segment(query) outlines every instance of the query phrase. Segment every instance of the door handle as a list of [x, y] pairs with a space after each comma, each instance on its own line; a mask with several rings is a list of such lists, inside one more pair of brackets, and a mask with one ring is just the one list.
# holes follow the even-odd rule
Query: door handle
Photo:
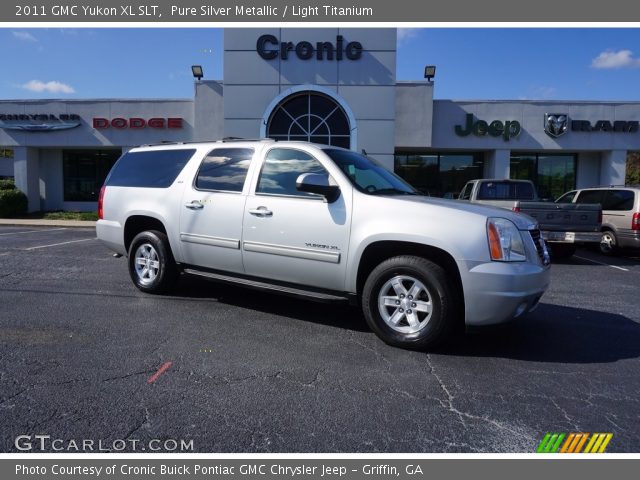
[[260, 217], [269, 217], [273, 215], [273, 212], [269, 210], [265, 207], [261, 206], [255, 209], [250, 209], [248, 210], [250, 214]]
[[185, 207], [192, 210], [199, 210], [204, 208], [204, 205], [197, 200], [192, 200], [194, 201], [185, 204]]

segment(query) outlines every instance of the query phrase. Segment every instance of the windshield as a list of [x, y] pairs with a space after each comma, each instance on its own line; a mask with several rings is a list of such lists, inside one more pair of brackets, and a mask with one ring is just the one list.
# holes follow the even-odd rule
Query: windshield
[[397, 194], [410, 195], [422, 195], [417, 191], [411, 186], [395, 174], [386, 169], [374, 160], [358, 153], [350, 151], [334, 149], [324, 149], [323, 151], [329, 156], [344, 173], [355, 187], [361, 192], [373, 195]]

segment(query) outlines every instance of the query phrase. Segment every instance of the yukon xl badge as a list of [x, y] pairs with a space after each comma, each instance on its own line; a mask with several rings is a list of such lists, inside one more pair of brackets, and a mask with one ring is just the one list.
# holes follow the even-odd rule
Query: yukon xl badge
[[569, 121], [569, 117], [567, 114], [549, 113], [545, 113], [544, 118], [544, 129], [546, 133], [550, 136], [555, 138], [559, 137], [567, 132], [568, 128]]
[[339, 247], [337, 246], [332, 245], [320, 244], [315, 243], [305, 242], [306, 247], [325, 249], [330, 250], [339, 250]]

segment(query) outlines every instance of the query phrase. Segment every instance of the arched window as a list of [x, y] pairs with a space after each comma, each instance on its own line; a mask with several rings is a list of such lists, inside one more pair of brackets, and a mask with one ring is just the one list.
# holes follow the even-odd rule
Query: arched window
[[290, 95], [279, 102], [270, 114], [267, 124], [267, 137], [279, 140], [300, 140], [346, 148], [350, 148], [351, 138], [351, 131], [347, 115], [341, 105], [332, 98], [325, 94], [313, 91], [303, 91]]

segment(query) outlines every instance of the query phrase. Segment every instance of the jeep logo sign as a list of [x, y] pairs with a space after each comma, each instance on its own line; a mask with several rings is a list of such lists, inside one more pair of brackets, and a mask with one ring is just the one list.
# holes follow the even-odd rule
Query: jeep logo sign
[[275, 36], [271, 35], [262, 35], [257, 39], [256, 49], [259, 56], [266, 60], [271, 60], [275, 59], [279, 56], [282, 60], [287, 60], [290, 52], [294, 52], [297, 57], [302, 60], [309, 60], [315, 56], [317, 60], [335, 60], [340, 61], [345, 57], [350, 60], [356, 60], [360, 59], [362, 55], [363, 47], [361, 43], [356, 41], [350, 42], [343, 46], [344, 40], [342, 35], [337, 35], [335, 45], [331, 42], [316, 42], [315, 45], [307, 41], [302, 41], [295, 44], [292, 42], [279, 42]]
[[519, 122], [515, 120], [509, 120], [505, 121], [495, 120], [489, 122], [482, 120], [474, 121], [474, 114], [466, 114], [466, 122], [464, 126], [458, 125], [454, 127], [455, 133], [459, 136], [465, 137], [471, 134], [480, 137], [488, 135], [494, 137], [502, 137], [505, 141], [509, 141], [510, 139], [519, 135], [521, 131], [521, 126]]

